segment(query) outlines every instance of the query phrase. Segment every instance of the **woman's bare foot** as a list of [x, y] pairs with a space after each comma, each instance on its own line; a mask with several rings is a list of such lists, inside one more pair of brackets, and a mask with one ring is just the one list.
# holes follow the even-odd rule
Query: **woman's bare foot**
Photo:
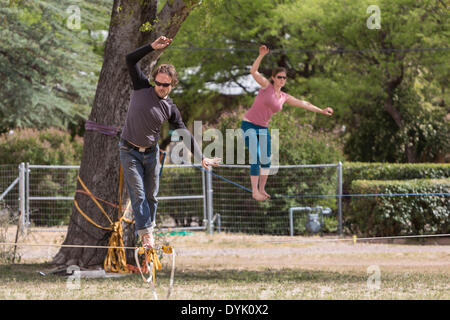
[[253, 199], [254, 199], [258, 201], [263, 201], [267, 199], [267, 197], [261, 193], [257, 191], [254, 191], [252, 194]]
[[266, 199], [270, 198], [270, 195], [264, 190], [259, 190], [260, 193], [266, 197]]

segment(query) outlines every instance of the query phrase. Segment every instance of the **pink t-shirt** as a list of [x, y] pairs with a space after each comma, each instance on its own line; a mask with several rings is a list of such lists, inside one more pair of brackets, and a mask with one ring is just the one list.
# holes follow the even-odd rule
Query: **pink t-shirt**
[[283, 105], [289, 95], [281, 91], [280, 94], [280, 99], [276, 96], [273, 85], [270, 83], [266, 89], [260, 89], [256, 97], [252, 106], [246, 113], [244, 117], [254, 124], [265, 127], [268, 127], [268, 124], [273, 114], [282, 110]]

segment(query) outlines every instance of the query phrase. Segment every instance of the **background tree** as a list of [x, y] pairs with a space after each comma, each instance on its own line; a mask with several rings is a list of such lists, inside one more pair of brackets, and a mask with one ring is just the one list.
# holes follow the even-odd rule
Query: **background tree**
[[[153, 41], [160, 35], [174, 38], [184, 20], [198, 2], [177, 0], [169, 1], [158, 7], [158, 1], [126, 1], [114, 0], [109, 31], [105, 49], [104, 60], [97, 88], [93, 106], [89, 119], [97, 123], [116, 127], [123, 124], [128, 106], [131, 86], [125, 62], [125, 55], [140, 46]], [[79, 175], [82, 180], [95, 196], [118, 203], [119, 169], [119, 155], [116, 137], [107, 136], [94, 131], [86, 131], [84, 137], [84, 146]], [[100, 229], [88, 222], [74, 206], [64, 244], [106, 245], [108, 240], [109, 232]], [[83, 267], [102, 264], [106, 254], [106, 249], [70, 248], [62, 248], [54, 258], [54, 263], [68, 265], [73, 264]], [[93, 201], [87, 196], [77, 193], [75, 199], [83, 210], [97, 223], [103, 226], [109, 226], [109, 222], [101, 213]], [[140, 64], [148, 73], [154, 67], [162, 53], [160, 49], [148, 55]], [[126, 245], [134, 245], [134, 235], [131, 227], [127, 232], [124, 240]], [[117, 220], [117, 208], [105, 208], [112, 222]], [[77, 188], [82, 188], [79, 183]]]
[[[346, 110], [345, 122], [350, 130], [345, 150], [350, 159], [364, 161], [410, 162], [443, 160], [443, 155], [448, 152], [449, 130], [444, 118], [449, 109], [445, 107], [445, 89], [448, 85], [443, 78], [448, 79], [449, 73], [447, 40], [448, 36], [448, 27], [445, 22], [448, 18], [448, 12], [442, 2], [429, 0], [418, 1], [404, 0], [392, 2], [388, 1], [379, 1], [380, 19], [380, 29], [372, 29], [367, 26], [369, 1], [346, 1], [338, 2], [321, 0], [314, 3], [321, 8], [313, 15], [304, 10], [291, 10], [287, 15], [286, 19], [302, 28], [314, 26], [324, 35], [321, 44], [342, 52], [335, 57], [339, 59], [328, 74], [343, 94], [340, 100], [348, 106], [338, 108]], [[304, 1], [305, 6], [313, 1]]]
[[[217, 125], [218, 114], [234, 110], [240, 106], [248, 109], [258, 88], [247, 72], [261, 42], [273, 49], [260, 68], [268, 76], [271, 68], [278, 65], [288, 68], [289, 81], [286, 90], [319, 106], [332, 106], [335, 110], [333, 121], [299, 109], [292, 110], [301, 120], [317, 128], [344, 132], [345, 150], [348, 160], [401, 162], [416, 161], [448, 161], [449, 146], [448, 85], [449, 72], [447, 40], [448, 36], [448, 12], [443, 2], [438, 0], [378, 2], [381, 20], [380, 29], [368, 29], [367, 22], [372, 13], [366, 11], [371, 1], [297, 0], [226, 1], [222, 0], [208, 0], [190, 14], [173, 43], [162, 58], [164, 62], [174, 62], [181, 75], [180, 85], [172, 93], [188, 125], [195, 119]], [[93, 38], [94, 30], [105, 29], [109, 23], [112, 0], [78, 1], [81, 11], [81, 30], [68, 30], [66, 26], [70, 1], [1, 1], [4, 6], [0, 8], [5, 17], [0, 22], [2, 41], [0, 48], [0, 76], [3, 84], [0, 88], [0, 132], [17, 126], [39, 128], [51, 126], [69, 127], [72, 133], [83, 133], [83, 120], [88, 116], [95, 94], [104, 46]], [[161, 144], [164, 148], [171, 141], [167, 125], [163, 130]], [[148, 19], [140, 29], [149, 32], [153, 26]], [[159, 3], [160, 9], [167, 2]]]
[[286, 12], [285, 20], [290, 26], [293, 34], [301, 33], [320, 40], [312, 51], [326, 51], [329, 58], [318, 78], [309, 79], [306, 84], [320, 101], [328, 100], [337, 110], [335, 119], [348, 128], [345, 138], [345, 152], [349, 160], [366, 161], [410, 162], [445, 161], [444, 156], [450, 151], [449, 144], [450, 132], [445, 117], [449, 110], [445, 103], [449, 96], [445, 91], [449, 74], [447, 39], [448, 27], [445, 22], [448, 18], [448, 12], [441, 1], [378, 1], [380, 29], [370, 26], [374, 13], [367, 9], [373, 4], [369, 1], [337, 1], [322, 0], [297, 2], [293, 5], [283, 5], [278, 10]]
[[[269, 77], [272, 69], [278, 65], [287, 68], [289, 80], [284, 89], [293, 95], [302, 96], [319, 105], [329, 105], [330, 100], [317, 100], [311, 95], [310, 88], [305, 84], [315, 76], [323, 75], [320, 80], [327, 81], [323, 72], [327, 61], [327, 55], [319, 52], [300, 53], [296, 51], [300, 46], [310, 48], [320, 40], [291, 28], [291, 22], [284, 19], [286, 14], [297, 1], [275, 1], [269, 0], [253, 1], [246, 0], [242, 1], [223, 1], [207, 2], [189, 17], [171, 47], [163, 58], [172, 61], [176, 61], [182, 75], [180, 95], [181, 103], [190, 119], [202, 119], [214, 123], [218, 113], [234, 110], [240, 105], [249, 108], [259, 88], [251, 77], [249, 72], [251, 65], [258, 53], [259, 44], [264, 43], [272, 50], [260, 66], [260, 71]], [[313, 114], [299, 109], [294, 112], [307, 121], [321, 121]], [[286, 4], [286, 10], [281, 10], [282, 5]]]
[[[431, 161], [444, 161], [449, 151], [449, 127], [445, 117], [449, 112], [447, 104], [449, 71], [447, 42], [448, 36], [448, 12], [443, 2], [434, 0], [421, 0], [379, 1], [381, 29], [371, 29], [366, 25], [372, 13], [366, 11], [372, 3], [367, 0], [357, 1], [311, 0], [257, 1], [244, 0], [208, 3], [190, 16], [165, 58], [176, 61], [184, 70], [179, 93], [190, 119], [207, 118], [240, 105], [249, 108], [257, 86], [251, 85], [252, 81], [245, 78], [261, 43], [266, 44], [273, 50], [260, 67], [267, 76], [274, 65], [287, 67], [289, 79], [286, 88], [290, 94], [303, 97], [318, 106], [331, 106], [336, 110], [332, 121], [298, 109], [294, 111], [306, 123], [313, 124], [315, 128], [338, 129], [345, 127], [346, 154], [350, 160], [404, 162]], [[238, 96], [218, 92], [218, 87], [230, 84], [240, 87], [244, 93]]]
[[[76, 16], [76, 12], [69, 10], [73, 2], [68, 0], [58, 1], [40, 1], [0, 0], [0, 38], [0, 80], [3, 84], [0, 88], [0, 133], [16, 128], [36, 128], [40, 129], [55, 126], [65, 129], [70, 126], [76, 133], [78, 121], [87, 117], [94, 95], [102, 58], [101, 44], [92, 36], [95, 31], [107, 28], [108, 14], [113, 0], [96, 0], [88, 2], [75, 2], [80, 12], [81, 23], [73, 28], [68, 28], [72, 22], [67, 20], [72, 16]], [[98, 46], [100, 50], [92, 50]]]

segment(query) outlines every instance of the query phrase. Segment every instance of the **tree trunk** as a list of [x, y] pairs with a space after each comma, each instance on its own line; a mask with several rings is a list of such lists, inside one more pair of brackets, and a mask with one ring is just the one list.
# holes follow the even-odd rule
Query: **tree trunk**
[[[403, 79], [404, 72], [403, 71], [403, 67], [402, 65], [400, 75], [392, 80], [388, 82], [387, 89], [387, 96], [384, 105], [385, 109], [392, 118], [400, 130], [404, 127], [404, 122], [403, 118], [401, 114], [394, 106], [394, 94], [396, 89], [401, 83]], [[406, 142], [405, 147], [405, 151], [408, 162], [412, 163], [416, 162], [417, 154], [416, 150], [414, 146], [409, 144], [409, 142]]]
[[[131, 89], [131, 83], [126, 66], [125, 59], [126, 54], [143, 45], [151, 42], [161, 35], [174, 38], [182, 23], [195, 6], [180, 0], [168, 1], [159, 13], [157, 13], [157, 0], [142, 1], [138, 0], [128, 1], [115, 0], [112, 11], [110, 27], [105, 49], [104, 61], [100, 75], [93, 106], [89, 119], [99, 124], [118, 127], [123, 125], [128, 107]], [[84, 146], [79, 175], [81, 179], [94, 196], [118, 204], [120, 163], [117, 137], [107, 136], [95, 131], [86, 131], [84, 135]], [[106, 246], [111, 232], [98, 228], [85, 219], [74, 205], [71, 216], [66, 237], [64, 244], [77, 245]], [[83, 248], [71, 248], [63, 247], [54, 258], [53, 262], [58, 265], [77, 265], [84, 268], [102, 265], [107, 251], [106, 249]], [[82, 210], [96, 223], [105, 227], [109, 227], [110, 223], [90, 197], [82, 193], [75, 193], [75, 199]], [[157, 50], [148, 55], [141, 63], [142, 69], [148, 72], [155, 66], [163, 50]], [[124, 246], [135, 246], [134, 228], [132, 225], [124, 226]], [[114, 223], [118, 217], [118, 208], [101, 204], [110, 218]], [[140, 31], [140, 27], [147, 22], [151, 23], [156, 22], [147, 33]], [[77, 182], [77, 189], [82, 190], [81, 182]], [[132, 257], [133, 252], [127, 252], [127, 257]]]

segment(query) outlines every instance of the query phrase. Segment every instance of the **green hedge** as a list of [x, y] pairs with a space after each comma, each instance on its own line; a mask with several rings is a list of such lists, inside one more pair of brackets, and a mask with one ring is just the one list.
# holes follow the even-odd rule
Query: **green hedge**
[[22, 162], [29, 162], [30, 164], [49, 165], [75, 165], [80, 164], [81, 160], [83, 144], [82, 138], [78, 137], [72, 138], [68, 132], [53, 128], [43, 129], [45, 130], [25, 129], [20, 129], [14, 130], [12, 134], [7, 133], [0, 135], [0, 164], [18, 164]]
[[[448, 195], [425, 195], [423, 196], [382, 196], [352, 197], [350, 201], [345, 202], [344, 213], [344, 225], [353, 233], [365, 236], [394, 236], [412, 234], [450, 233], [450, 199]], [[450, 179], [416, 179], [403, 181], [396, 180], [390, 181], [379, 181], [358, 180], [351, 182], [350, 194], [394, 194], [427, 193], [450, 193]]]
[[343, 165], [343, 189], [344, 193], [349, 193], [352, 182], [356, 180], [398, 180], [421, 179], [433, 179], [450, 178], [450, 164], [421, 163], [413, 164], [380, 163], [345, 162]]

